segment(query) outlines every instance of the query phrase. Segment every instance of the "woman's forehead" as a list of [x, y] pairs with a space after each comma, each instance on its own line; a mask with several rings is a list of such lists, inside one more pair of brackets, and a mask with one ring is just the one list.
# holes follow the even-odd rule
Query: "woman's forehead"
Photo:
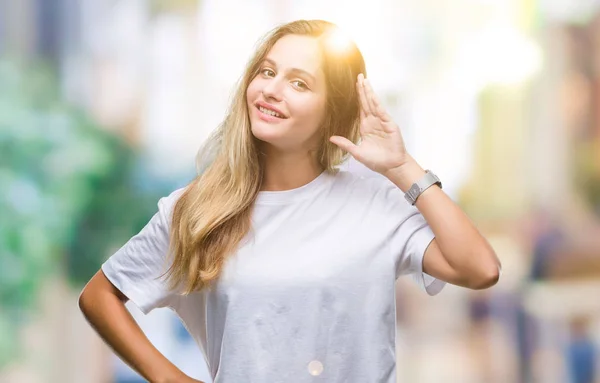
[[316, 76], [321, 67], [321, 52], [317, 38], [309, 36], [295, 35], [286, 35], [279, 39], [267, 54], [265, 60], [275, 64], [280, 69], [295, 69], [305, 71]]

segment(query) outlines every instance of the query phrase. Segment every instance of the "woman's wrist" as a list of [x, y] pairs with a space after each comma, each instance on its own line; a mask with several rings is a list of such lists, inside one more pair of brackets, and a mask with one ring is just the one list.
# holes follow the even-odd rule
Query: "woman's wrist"
[[405, 192], [411, 187], [413, 183], [417, 182], [425, 174], [425, 170], [410, 156], [410, 160], [405, 164], [398, 168], [392, 169], [385, 174], [384, 175], [404, 192]]

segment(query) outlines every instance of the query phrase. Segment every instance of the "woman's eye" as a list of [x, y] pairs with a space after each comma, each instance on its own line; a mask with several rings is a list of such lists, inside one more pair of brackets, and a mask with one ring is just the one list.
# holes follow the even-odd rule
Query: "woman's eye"
[[298, 80], [296, 80], [292, 82], [294, 85], [296, 87], [305, 90], [303, 89], [308, 89], [307, 85], [303, 82]]
[[264, 69], [260, 72], [264, 75], [268, 77], [273, 77], [275, 75], [274, 71], [273, 71], [270, 69]]

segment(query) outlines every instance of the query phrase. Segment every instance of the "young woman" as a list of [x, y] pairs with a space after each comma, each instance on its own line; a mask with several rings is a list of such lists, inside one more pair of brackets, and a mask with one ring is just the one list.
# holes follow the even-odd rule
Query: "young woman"
[[[300, 20], [282, 26], [269, 33], [250, 61], [226, 117], [200, 153], [201, 173], [187, 186], [158, 201], [158, 211], [143, 230], [110, 257], [81, 293], [79, 304], [88, 321], [121, 358], [151, 382], [198, 382], [184, 375], [152, 346], [123, 305], [131, 299], [145, 314], [160, 306], [174, 309], [201, 348], [215, 383], [265, 382], [395, 382], [395, 280], [403, 274], [411, 274], [431, 296], [439, 292], [446, 282], [478, 290], [494, 285], [499, 278], [500, 264], [493, 250], [463, 212], [442, 190], [440, 181], [431, 173], [424, 171], [406, 149], [399, 129], [382, 107], [366, 77], [363, 57], [353, 42], [343, 49], [332, 43], [336, 38], [336, 27], [329, 22]], [[337, 169], [348, 154], [385, 177], [365, 178]]]

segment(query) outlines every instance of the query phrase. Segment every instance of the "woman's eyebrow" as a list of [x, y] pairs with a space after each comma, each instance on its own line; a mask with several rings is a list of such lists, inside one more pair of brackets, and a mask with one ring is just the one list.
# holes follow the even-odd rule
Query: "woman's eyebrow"
[[[312, 81], [316, 81], [316, 79], [314, 75], [307, 71], [299, 68], [290, 68], [287, 72], [293, 73], [302, 74], [306, 76]], [[264, 58], [264, 62], [277, 68], [277, 64], [273, 59], [269, 58]]]

